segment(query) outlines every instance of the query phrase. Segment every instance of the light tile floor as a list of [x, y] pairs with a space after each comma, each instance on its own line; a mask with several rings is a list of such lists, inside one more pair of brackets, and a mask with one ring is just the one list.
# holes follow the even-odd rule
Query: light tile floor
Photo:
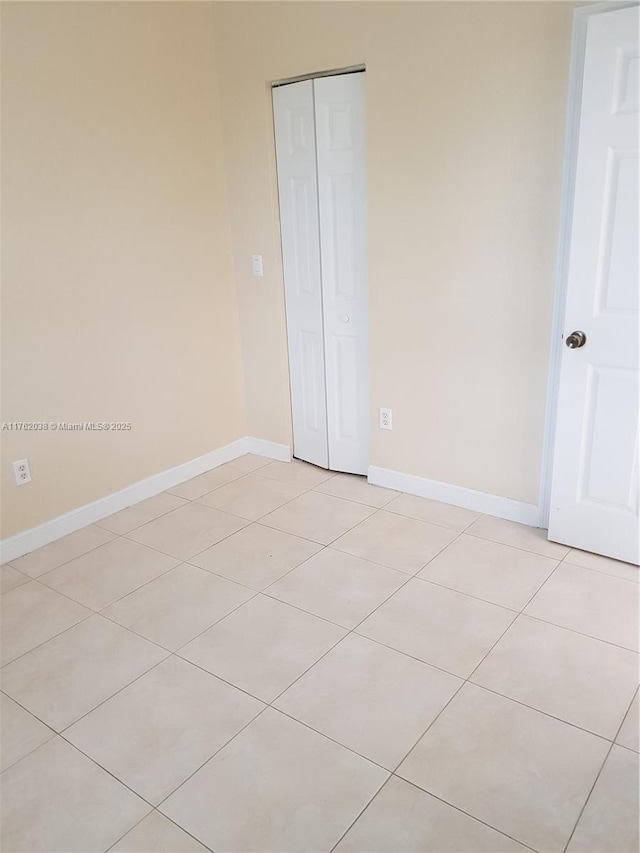
[[494, 853], [531, 850], [546, 853], [639, 853], [638, 568], [546, 541], [546, 532], [366, 484], [365, 479], [324, 471], [302, 463], [279, 463], [248, 455], [1, 567], [2, 635], [0, 748], [3, 853], [72, 851], [316, 853]]

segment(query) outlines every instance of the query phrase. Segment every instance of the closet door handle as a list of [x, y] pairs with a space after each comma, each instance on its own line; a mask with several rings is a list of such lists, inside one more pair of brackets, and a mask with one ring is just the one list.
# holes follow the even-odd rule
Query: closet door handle
[[345, 314], [340, 317], [341, 322], [345, 323], [349, 323], [350, 321], [350, 316]]

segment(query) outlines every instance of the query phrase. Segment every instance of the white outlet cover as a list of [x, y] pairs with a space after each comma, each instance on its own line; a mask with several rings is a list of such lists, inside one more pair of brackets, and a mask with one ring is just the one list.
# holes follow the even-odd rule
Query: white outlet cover
[[17, 485], [20, 486], [25, 484], [31, 482], [31, 475], [28, 460], [26, 459], [17, 460], [13, 462], [14, 477]]
[[380, 429], [392, 430], [392, 410], [388, 408], [379, 408], [379, 425]]
[[263, 262], [262, 255], [252, 255], [252, 275], [255, 277], [263, 277]]

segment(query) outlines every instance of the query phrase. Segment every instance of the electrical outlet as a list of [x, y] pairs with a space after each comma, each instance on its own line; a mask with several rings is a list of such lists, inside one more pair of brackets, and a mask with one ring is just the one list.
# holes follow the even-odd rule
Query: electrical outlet
[[252, 275], [255, 277], [263, 277], [263, 260], [262, 255], [257, 254], [252, 256]]
[[31, 473], [27, 458], [19, 460], [13, 462], [13, 467], [15, 479], [18, 486], [31, 482]]
[[379, 425], [380, 429], [392, 430], [392, 410], [389, 408], [379, 408]]

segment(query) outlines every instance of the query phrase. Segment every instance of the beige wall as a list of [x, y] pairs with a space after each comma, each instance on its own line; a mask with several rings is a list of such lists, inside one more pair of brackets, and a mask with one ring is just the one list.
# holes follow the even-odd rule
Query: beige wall
[[[566, 87], [569, 59], [572, 3], [400, 3], [216, 3], [217, 56], [236, 275], [246, 380], [249, 433], [277, 441], [288, 441], [290, 428], [283, 300], [269, 82], [310, 72], [367, 63], [367, 92], [369, 277], [371, 332], [372, 424], [379, 405], [393, 408], [393, 432], [374, 431], [372, 464], [536, 504], [538, 493], [559, 207]], [[250, 254], [264, 254], [265, 278], [250, 277]]]
[[[3, 421], [131, 420], [131, 433], [3, 433], [3, 536], [13, 534], [245, 435], [244, 394], [237, 324], [214, 60], [213, 10], [210, 4], [136, 3], [2, 3], [3, 331]], [[18, 489], [13, 483], [11, 461], [25, 456], [30, 460], [34, 482]]]
[[[288, 443], [291, 431], [282, 279], [269, 82], [275, 79], [360, 63], [367, 65], [368, 208], [371, 333], [372, 423], [379, 405], [394, 408], [393, 432], [374, 431], [372, 464], [525, 501], [537, 501], [558, 215], [571, 8], [569, 3], [328, 2], [324, 3], [2, 3], [3, 421], [122, 420], [134, 424], [131, 433], [3, 432], [3, 537], [13, 534], [245, 435]], [[10, 461], [25, 456], [32, 462], [33, 483], [18, 490], [13, 483]], [[250, 276], [250, 254], [264, 254], [265, 278]]]

